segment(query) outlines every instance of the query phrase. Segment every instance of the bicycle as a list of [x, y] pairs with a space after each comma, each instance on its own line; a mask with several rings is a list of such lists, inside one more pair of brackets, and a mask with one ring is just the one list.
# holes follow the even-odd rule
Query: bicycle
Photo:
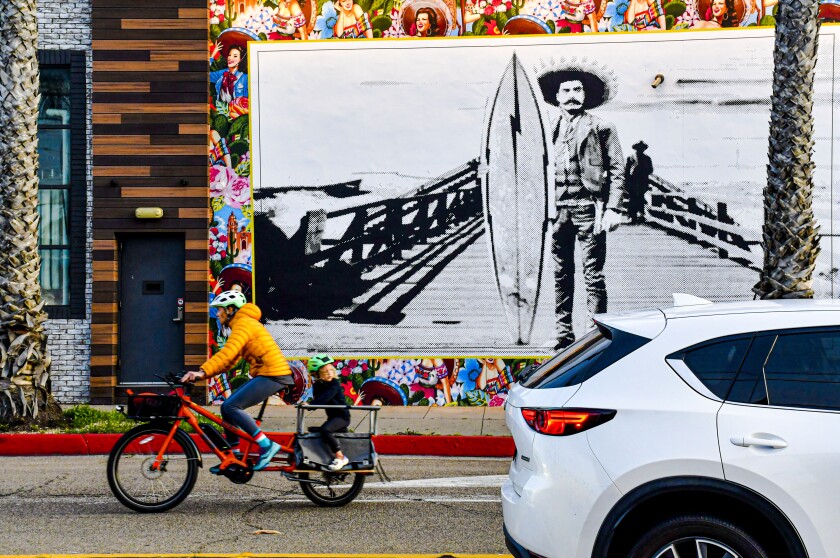
[[[117, 409], [128, 417], [142, 423], [125, 433], [110, 451], [107, 467], [109, 487], [120, 502], [133, 511], [151, 513], [168, 511], [178, 505], [190, 494], [197, 480], [199, 467], [203, 467], [203, 458], [195, 441], [181, 426], [188, 423], [221, 461], [221, 474], [236, 484], [248, 483], [254, 475], [253, 466], [258, 460], [258, 445], [254, 438], [193, 402], [190, 396], [192, 384], [182, 385], [177, 375], [162, 378], [173, 390], [168, 394], [135, 394], [128, 389], [128, 406], [118, 405]], [[372, 437], [376, 431], [378, 406], [349, 406], [350, 410], [369, 411], [370, 423], [369, 433], [336, 433], [350, 462], [343, 470], [332, 472], [327, 467], [333, 457], [322, 442], [316, 428], [304, 433], [304, 413], [308, 410], [334, 408], [338, 406], [315, 406], [298, 404], [297, 409], [297, 428], [288, 445], [283, 444], [271, 464], [260, 472], [278, 472], [291, 481], [298, 482], [305, 496], [320, 507], [337, 507], [347, 505], [355, 499], [362, 490], [366, 477], [374, 473], [378, 464]], [[197, 414], [217, 425], [238, 435], [240, 439], [241, 455], [235, 454], [221, 433], [209, 423], [198, 423]], [[260, 425], [267, 403], [267, 398], [262, 404], [256, 420]]]

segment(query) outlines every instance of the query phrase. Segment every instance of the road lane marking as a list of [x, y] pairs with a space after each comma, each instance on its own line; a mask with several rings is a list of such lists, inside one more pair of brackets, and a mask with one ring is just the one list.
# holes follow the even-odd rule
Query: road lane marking
[[490, 488], [501, 488], [508, 475], [487, 475], [485, 476], [469, 476], [442, 478], [432, 478], [407, 480], [386, 482], [373, 482], [365, 484], [365, 488], [465, 488], [477, 488], [481, 487]]
[[[407, 496], [400, 496], [369, 498], [356, 498], [353, 503], [501, 503], [500, 497], [490, 495], [469, 497], [425, 497]], [[39, 497], [7, 502], [5, 498], [0, 498], [7, 506], [16, 503], [27, 506], [38, 503], [79, 504], [98, 504], [117, 503], [116, 498], [104, 496], [78, 497], [79, 496], [65, 497], [56, 496], [47, 498]], [[227, 501], [232, 502], [240, 501], [245, 502], [251, 502], [257, 500], [272, 504], [289, 503], [309, 503], [308, 498], [295, 496], [269, 499], [256, 498], [252, 496], [221, 496], [217, 494], [198, 495], [193, 493], [187, 501], [204, 501], [211, 499], [215, 502]], [[0, 558], [5, 558], [5, 555], [0, 554]]]

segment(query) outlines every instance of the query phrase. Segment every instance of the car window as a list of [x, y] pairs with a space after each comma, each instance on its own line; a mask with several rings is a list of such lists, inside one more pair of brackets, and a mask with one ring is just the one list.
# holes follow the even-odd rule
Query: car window
[[840, 409], [840, 331], [816, 331], [812, 332], [779, 335], [771, 351], [764, 368], [769, 404], [774, 406], [801, 407], [824, 409]]
[[714, 394], [722, 399], [726, 398], [751, 343], [751, 337], [738, 337], [716, 341], [683, 351], [681, 355], [674, 355], [674, 357], [681, 358], [694, 375]]
[[596, 328], [587, 333], [573, 344], [542, 365], [536, 368], [520, 381], [523, 387], [548, 389], [572, 386], [583, 382], [650, 341], [646, 338], [597, 324]]
[[753, 404], [767, 404], [767, 394], [763, 371], [770, 351], [776, 339], [775, 333], [768, 335], [757, 335], [753, 341], [728, 396], [726, 401]]

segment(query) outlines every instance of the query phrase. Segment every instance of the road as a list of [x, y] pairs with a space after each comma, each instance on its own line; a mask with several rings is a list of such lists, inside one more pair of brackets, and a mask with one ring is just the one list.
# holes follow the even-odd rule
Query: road
[[[306, 500], [298, 486], [275, 473], [257, 474], [248, 485], [237, 485], [206, 472], [214, 458], [207, 455], [194, 490], [182, 505], [164, 514], [138, 514], [123, 507], [111, 494], [105, 474], [106, 456], [83, 457], [3, 457], [0, 479], [0, 554], [151, 553], [422, 553], [506, 553], [503, 537], [499, 489], [508, 468], [508, 459], [414, 458], [381, 458], [391, 484], [372, 476], [355, 503], [336, 509], [320, 508]], [[280, 534], [253, 534], [258, 530], [275, 530]]]

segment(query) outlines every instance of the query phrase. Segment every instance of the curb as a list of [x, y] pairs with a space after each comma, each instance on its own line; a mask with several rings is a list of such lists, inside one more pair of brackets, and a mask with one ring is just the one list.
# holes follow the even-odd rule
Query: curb
[[[373, 438], [377, 453], [381, 455], [416, 455], [462, 457], [512, 457], [514, 453], [514, 445], [512, 437], [478, 436], [393, 435], [380, 435]], [[122, 434], [0, 434], [0, 456], [57, 456], [100, 455], [108, 454]], [[276, 441], [288, 444], [291, 438], [292, 433], [273, 433], [269, 436]], [[202, 453], [210, 453], [210, 449], [197, 434], [191, 434]]]

